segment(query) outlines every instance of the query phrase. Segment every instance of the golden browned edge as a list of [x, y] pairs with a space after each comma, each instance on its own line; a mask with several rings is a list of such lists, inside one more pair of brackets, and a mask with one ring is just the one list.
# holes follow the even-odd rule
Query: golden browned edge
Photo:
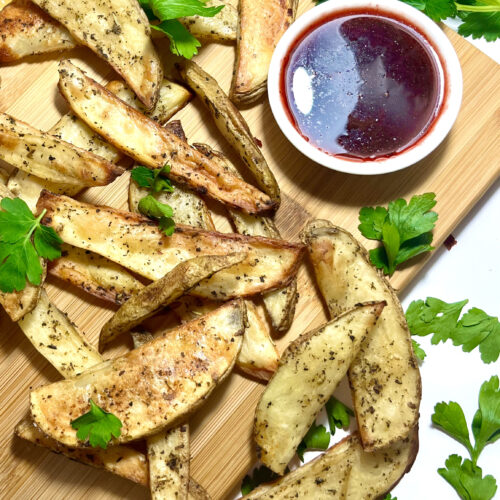
[[253, 176], [258, 187], [264, 191], [278, 207], [280, 203], [280, 189], [275, 177], [255, 140], [245, 119], [234, 105], [215, 79], [194, 62], [187, 60], [178, 65], [180, 76], [200, 98], [209, 111], [217, 127], [233, 148], [240, 156], [246, 168]]
[[[27, 56], [66, 50], [74, 48], [76, 45], [68, 31], [58, 22], [52, 18], [36, 5], [29, 0], [16, 0], [6, 5], [0, 12], [0, 63], [6, 63], [15, 61]], [[61, 36], [58, 42], [52, 45], [40, 46], [37, 49], [24, 52], [13, 52], [11, 48], [6, 42], [6, 39], [22, 36], [25, 38], [36, 37], [40, 30], [53, 35], [60, 32]]]
[[[320, 237], [325, 234], [333, 234], [341, 232], [349, 236], [357, 244], [359, 252], [368, 264], [372, 265], [370, 260], [369, 253], [365, 247], [348, 231], [338, 226], [333, 225], [330, 221], [322, 219], [316, 219], [308, 222], [302, 231], [300, 235], [301, 240], [308, 246], [314, 237]], [[394, 302], [400, 311], [403, 318], [405, 317], [400, 301], [395, 291], [388, 280], [382, 272], [383, 271], [377, 269], [378, 276], [386, 286]], [[359, 430], [363, 447], [367, 452], [375, 451], [374, 444], [368, 441], [366, 434]], [[417, 392], [418, 399], [421, 401], [422, 393], [422, 384], [421, 377], [419, 377]], [[417, 427], [419, 419], [419, 411], [415, 412], [415, 419], [411, 428]], [[386, 444], [388, 445], [406, 436], [397, 436]], [[418, 367], [418, 363], [412, 347], [414, 365]], [[407, 325], [405, 325], [408, 335], [411, 338]], [[324, 296], [322, 299], [325, 302]]]
[[[211, 276], [221, 270], [239, 263], [247, 257], [247, 253], [235, 253], [222, 256], [210, 255], [197, 257], [184, 261], [179, 264], [162, 278], [151, 283], [135, 294], [104, 324], [99, 337], [99, 351], [101, 352], [108, 343], [151, 316], [162, 307], [167, 306], [182, 295], [186, 294], [202, 280]], [[137, 307], [141, 309], [138, 315]]]
[[[269, 196], [250, 184], [227, 172], [221, 171], [218, 166], [206, 158], [193, 148], [182, 141], [175, 135], [141, 113], [120, 100], [117, 96], [88, 76], [68, 60], [62, 60], [59, 64], [59, 89], [75, 113], [108, 142], [140, 162], [146, 163], [153, 168], [163, 167], [167, 158], [170, 158], [170, 178], [203, 196], [208, 196], [226, 205], [238, 208], [250, 214], [266, 213], [277, 209], [277, 204]], [[77, 74], [83, 85], [87, 90], [92, 89], [92, 94], [126, 111], [129, 120], [141, 125], [146, 134], [155, 134], [162, 140], [162, 147], [154, 154], [143, 154], [143, 159], [133, 155], [135, 151], [114, 137], [109, 136], [99, 124], [87, 119], [85, 114], [78, 110], [76, 105], [73, 91], [67, 91], [65, 87], [74, 87], [74, 83], [68, 83]], [[86, 92], [80, 88], [78, 92]], [[148, 157], [147, 163], [144, 155]]]
[[89, 177], [79, 179], [75, 177], [75, 181], [81, 181], [83, 185], [90, 186], [99, 186], [106, 185], [114, 181], [116, 178], [124, 173], [124, 169], [89, 151], [75, 146], [52, 135], [35, 128], [23, 121], [15, 118], [5, 113], [0, 113], [12, 126], [14, 130], [9, 127], [0, 126], [0, 143], [4, 149], [15, 148], [17, 144], [23, 142], [23, 134], [15, 130], [17, 123], [30, 130], [30, 133], [41, 138], [47, 138], [63, 147], [73, 151], [75, 156], [88, 164], [90, 169], [94, 165], [103, 170], [104, 174], [104, 180], [97, 182]]
[[[282, 35], [294, 21], [299, 1], [295, 0], [240, 0], [239, 7], [239, 18], [236, 56], [230, 92], [230, 100], [238, 105], [248, 105], [256, 101], [266, 92], [268, 67], [270, 62], [270, 57]], [[261, 17], [266, 11], [265, 7], [272, 8], [281, 14], [280, 23], [274, 24], [267, 19]], [[258, 79], [247, 67], [248, 63], [259, 59], [262, 66]], [[262, 41], [264, 41], [266, 50], [263, 50]]]

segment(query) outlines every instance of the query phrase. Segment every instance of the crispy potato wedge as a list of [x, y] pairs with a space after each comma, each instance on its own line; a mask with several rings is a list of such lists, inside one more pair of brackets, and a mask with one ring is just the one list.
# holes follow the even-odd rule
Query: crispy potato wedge
[[174, 425], [201, 404], [218, 384], [230, 373], [240, 348], [246, 320], [246, 314], [243, 302], [238, 300], [228, 303], [200, 319], [182, 326], [122, 356], [100, 364], [72, 378], [42, 387], [31, 392], [31, 412], [33, 419], [43, 432], [70, 447], [82, 447], [85, 443], [79, 442], [70, 422], [87, 411], [90, 398], [94, 399], [104, 410], [113, 412], [122, 422], [121, 436], [115, 440], [115, 444], [122, 443], [149, 436]]
[[235, 66], [230, 93], [231, 100], [237, 104], [249, 104], [254, 102], [266, 91], [268, 71], [272, 55], [279, 40], [294, 20], [298, 3], [298, 0], [240, 0], [239, 9], [240, 16], [239, 20], [238, 39]]
[[169, 177], [178, 183], [186, 185], [201, 194], [209, 196], [227, 205], [240, 208], [249, 213], [260, 213], [273, 209], [276, 205], [267, 195], [228, 172], [221, 171], [219, 167], [173, 134], [120, 100], [116, 96], [88, 77], [78, 68], [66, 60], [60, 62], [60, 73], [59, 88], [75, 113], [104, 138], [140, 163], [152, 168], [163, 167], [167, 162], [171, 167]]
[[[267, 293], [263, 295], [263, 300], [274, 330], [281, 333], [287, 331], [290, 327], [294, 317], [296, 304], [298, 299], [297, 286], [296, 279], [293, 279], [287, 286]], [[281, 236], [272, 218], [263, 216], [245, 214], [239, 210], [228, 209], [229, 215], [235, 226], [238, 233], [251, 236], [261, 236], [281, 239]], [[214, 161], [219, 163], [224, 168], [228, 169], [236, 175], [240, 175], [235, 166], [221, 153], [216, 151], [204, 144], [193, 144], [194, 147]]]
[[219, 271], [240, 263], [247, 258], [247, 253], [235, 253], [226, 255], [210, 255], [195, 257], [180, 263], [160, 279], [150, 284], [135, 294], [127, 301], [121, 307], [105, 324], [101, 331], [99, 339], [99, 350], [123, 333], [127, 332], [153, 315], [160, 309], [168, 305], [189, 291], [201, 281], [210, 277]]
[[149, 22], [143, 10], [136, 0], [99, 0], [92, 3], [80, 2], [73, 3], [56, 0], [35, 0], [35, 3], [63, 25], [79, 43], [88, 47], [100, 57], [107, 61], [124, 79], [145, 106], [150, 109], [154, 106], [157, 100], [163, 73], [160, 60], [151, 41]]
[[152, 500], [180, 499], [188, 498], [189, 484], [189, 464], [190, 460], [189, 437], [189, 430], [187, 425], [182, 425], [169, 430], [162, 431], [158, 434], [147, 438], [147, 454], [149, 466], [149, 476], [150, 488]]
[[68, 317], [58, 309], [49, 301], [46, 292], [42, 290], [39, 301], [34, 309], [23, 317], [18, 323], [21, 329], [34, 346], [59, 372], [64, 377], [73, 376], [88, 369], [97, 364], [102, 362], [101, 356], [85, 339]]
[[[0, 291], [0, 304], [4, 309], [11, 319], [12, 321], [16, 322], [23, 318], [26, 314], [30, 313], [36, 306], [40, 298], [42, 291], [42, 286], [46, 276], [46, 264], [45, 260], [41, 259], [41, 262], [44, 272], [41, 279], [41, 285], [37, 286], [33, 285], [27, 281], [24, 290], [20, 291], [15, 291], [11, 293], [5, 293]], [[15, 195], [7, 189], [3, 183], [0, 183], [0, 201], [4, 198], [13, 198]]]
[[[173, 217], [176, 223], [198, 228], [215, 231], [215, 227], [208, 209], [206, 205], [202, 199], [194, 193], [180, 186], [176, 186], [172, 193], [163, 192], [152, 194], [159, 202], [170, 205], [173, 209], [174, 213]], [[130, 211], [132, 212], [139, 213], [138, 207], [139, 201], [149, 193], [148, 189], [139, 187], [131, 177], [129, 185], [129, 194], [128, 198]]]
[[[149, 483], [152, 500], [188, 499], [189, 481], [190, 451], [189, 436], [189, 427], [187, 423], [148, 437], [146, 441], [147, 447], [147, 455], [149, 467]], [[153, 336], [146, 332], [131, 332], [134, 348], [138, 348], [153, 340]]]
[[127, 446], [115, 446], [104, 449], [95, 448], [87, 449], [70, 448], [47, 436], [34, 425], [31, 419], [27, 418], [17, 424], [15, 430], [15, 434], [19, 437], [56, 453], [62, 454], [75, 461], [98, 468], [106, 469], [110, 472], [139, 484], [146, 486], [148, 483], [148, 464], [145, 455]]
[[215, 79], [194, 62], [185, 60], [179, 68], [182, 78], [189, 86], [199, 96], [210, 112], [218, 128], [231, 145], [240, 156], [248, 170], [253, 176], [258, 186], [278, 205], [280, 201], [280, 190], [278, 184], [261, 151], [252, 135], [247, 123], [241, 114], [231, 102], [228, 97], [220, 87]]
[[372, 334], [362, 347], [358, 356], [349, 370], [349, 379], [353, 394], [354, 407], [364, 448], [368, 451], [376, 450], [405, 437], [418, 421], [421, 392], [421, 379], [404, 314], [396, 294], [388, 282], [371, 264], [366, 250], [346, 231], [333, 225], [329, 221], [317, 220], [309, 223], [302, 232], [302, 239], [308, 245], [309, 253], [320, 289], [331, 315], [335, 316], [355, 304], [367, 300], [385, 300], [387, 304]]
[[0, 12], [0, 63], [12, 62], [32, 55], [55, 52], [74, 48], [76, 44], [74, 39], [62, 25], [29, 0], [15, 0], [3, 8]]
[[[245, 303], [247, 310], [248, 323], [246, 327], [241, 348], [236, 363], [240, 369], [251, 376], [264, 380], [269, 380], [278, 367], [279, 355], [271, 336], [270, 330], [262, 311], [251, 301], [246, 300]], [[210, 301], [191, 296], [184, 296], [171, 307], [183, 323], [200, 317], [218, 307], [218, 302]]]
[[144, 289], [144, 285], [123, 267], [97, 254], [70, 245], [62, 244], [62, 257], [48, 264], [48, 271], [50, 275], [55, 276], [84, 290], [94, 296], [118, 304], [123, 304], [133, 295]]
[[123, 169], [92, 153], [61, 140], [47, 133], [38, 130], [4, 113], [0, 113], [0, 158], [20, 169], [49, 181], [64, 184], [86, 186], [102, 186], [111, 183], [115, 178], [123, 173]]
[[362, 304], [344, 313], [318, 328], [299, 337], [289, 345], [280, 358], [279, 368], [267, 386], [256, 408], [254, 430], [254, 437], [259, 450], [262, 463], [275, 472], [282, 475], [295, 452], [297, 447], [321, 409], [332, 395], [358, 353], [363, 342], [370, 334], [386, 303], [384, 302]]
[[[131, 106], [145, 112], [150, 117], [161, 124], [165, 123], [190, 100], [191, 94], [182, 86], [164, 79], [160, 88], [159, 97], [155, 107], [147, 113], [144, 107], [130, 88], [120, 81], [112, 81], [108, 83], [107, 88], [121, 99]], [[122, 156], [118, 150], [104, 140], [73, 113], [67, 113], [47, 132], [64, 141], [91, 152], [113, 163], [117, 162]], [[18, 169], [17, 172], [10, 177], [8, 185], [10, 190], [15, 194], [20, 197], [34, 210], [41, 191], [45, 189], [56, 194], [65, 194], [69, 196], [74, 196], [86, 186], [81, 184], [77, 185], [61, 184], [47, 181]]]
[[237, 37], [238, 17], [238, 13], [236, 9], [225, 1], [219, 0], [208, 0], [205, 5], [207, 6], [215, 6], [224, 5], [224, 7], [215, 17], [191, 16], [178, 19], [191, 33], [194, 37], [209, 41], [235, 41]]
[[137, 214], [86, 204], [64, 196], [59, 196], [43, 191], [37, 209], [48, 209], [43, 223], [51, 225], [66, 243], [97, 253], [151, 280], [159, 279], [181, 262], [193, 257], [203, 255], [226, 255], [230, 253], [248, 252], [248, 257], [242, 263], [222, 271], [203, 281], [192, 290], [191, 294], [214, 299], [248, 296], [284, 286], [294, 277], [299, 267], [303, 249], [303, 245], [272, 239], [206, 231], [178, 225], [175, 232], [171, 237], [165, 236], [154, 222]]
[[319, 500], [341, 499], [346, 500], [367, 500], [381, 498], [397, 484], [403, 475], [409, 471], [415, 459], [418, 449], [418, 433], [416, 427], [408, 437], [389, 446], [372, 453], [364, 451], [357, 433], [350, 435], [310, 462], [296, 469], [273, 483], [265, 484], [255, 489], [249, 494], [243, 497], [242, 500], [288, 500], [299, 498], [313, 498]]

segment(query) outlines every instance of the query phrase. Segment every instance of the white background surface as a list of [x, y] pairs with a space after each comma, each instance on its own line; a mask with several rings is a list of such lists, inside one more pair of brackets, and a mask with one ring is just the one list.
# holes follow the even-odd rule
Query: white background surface
[[[454, 401], [460, 404], [465, 414], [472, 444], [473, 438], [470, 426], [474, 414], [478, 407], [478, 395], [481, 384], [494, 375], [500, 375], [500, 359], [490, 364], [483, 364], [478, 348], [467, 354], [450, 342], [431, 345], [430, 336], [416, 338], [428, 355], [421, 366], [423, 393], [420, 409], [420, 446], [419, 453], [410, 473], [404, 476], [391, 494], [399, 500], [455, 500], [459, 498], [455, 491], [437, 472], [438, 468], [443, 467], [448, 456], [455, 453], [464, 458], [469, 458], [467, 450], [459, 443], [432, 425], [431, 417], [436, 403]], [[500, 182], [499, 179], [454, 232], [457, 243], [450, 251], [443, 247], [439, 248], [416, 280], [400, 297], [405, 311], [412, 300], [424, 299], [430, 296], [452, 303], [469, 298], [469, 302], [463, 309], [464, 314], [470, 307], [477, 307], [494, 316], [500, 316]], [[484, 475], [491, 474], [497, 479], [497, 488], [495, 499], [500, 499], [500, 442], [485, 447], [478, 461]], [[482, 40], [469, 40], [500, 64], [500, 40], [493, 43]], [[336, 443], [347, 433], [338, 430], [329, 445]], [[500, 132], [498, 128], [492, 131], [492, 140], [500, 141]], [[308, 452], [304, 455], [307, 462], [320, 453]], [[316, 421], [328, 427], [324, 413]], [[459, 23], [447, 20], [446, 24], [455, 29]], [[299, 465], [296, 458], [291, 467]], [[435, 209], [439, 214], [439, 205]]]

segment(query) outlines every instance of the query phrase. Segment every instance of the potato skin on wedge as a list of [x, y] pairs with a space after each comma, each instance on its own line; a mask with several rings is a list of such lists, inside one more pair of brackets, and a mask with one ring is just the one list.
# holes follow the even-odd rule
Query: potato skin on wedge
[[386, 279], [370, 263], [368, 253], [350, 233], [324, 220], [317, 220], [309, 223], [302, 232], [302, 239], [307, 245], [320, 290], [332, 317], [357, 303], [366, 300], [385, 300], [387, 304], [371, 336], [362, 346], [361, 351], [349, 370], [349, 379], [353, 395], [354, 406], [363, 445], [367, 451], [376, 450], [407, 436], [418, 420], [421, 395], [421, 379], [404, 314], [396, 294]]
[[332, 395], [358, 353], [362, 344], [369, 335], [383, 310], [385, 302], [362, 304], [314, 330], [300, 336], [288, 346], [281, 356], [278, 369], [268, 384], [256, 408], [254, 428], [254, 436], [262, 463], [278, 474], [283, 474], [297, 447], [321, 409]]
[[158, 280], [182, 261], [201, 255], [225, 255], [236, 252], [248, 252], [248, 257], [242, 263], [219, 272], [208, 280], [204, 280], [190, 293], [207, 298], [227, 300], [232, 297], [248, 296], [284, 286], [294, 277], [299, 267], [303, 251], [303, 245], [274, 239], [206, 231], [178, 225], [173, 235], [168, 237], [161, 232], [156, 223], [138, 214], [116, 210], [108, 207], [86, 204], [64, 196], [57, 196], [43, 191], [37, 207], [48, 211], [42, 223], [52, 226], [66, 243], [95, 252], [149, 279]]
[[237, 300], [229, 302], [206, 316], [168, 332], [151, 342], [120, 357], [104, 362], [72, 378], [41, 387], [31, 392], [31, 412], [33, 419], [43, 432], [65, 445], [73, 447], [82, 447], [86, 444], [78, 440], [70, 422], [88, 411], [91, 398], [101, 407], [117, 416], [122, 422], [121, 436], [114, 440], [113, 444], [122, 443], [149, 436], [176, 424], [178, 420], [197, 408], [219, 383], [230, 373], [240, 348], [246, 320], [246, 314], [243, 302]]
[[416, 428], [411, 431], [408, 437], [372, 453], [364, 451], [357, 433], [350, 435], [310, 462], [298, 468], [274, 482], [262, 485], [241, 499], [243, 500], [289, 500], [298, 498], [320, 500], [373, 500], [381, 498], [397, 484], [403, 475], [411, 469], [418, 450], [418, 432]]

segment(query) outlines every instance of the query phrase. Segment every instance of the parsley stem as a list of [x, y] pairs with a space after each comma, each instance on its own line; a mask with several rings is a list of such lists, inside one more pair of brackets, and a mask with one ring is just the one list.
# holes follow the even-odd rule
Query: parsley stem
[[473, 12], [496, 12], [500, 11], [500, 4], [496, 5], [466, 5], [455, 3], [456, 7], [458, 11]]

